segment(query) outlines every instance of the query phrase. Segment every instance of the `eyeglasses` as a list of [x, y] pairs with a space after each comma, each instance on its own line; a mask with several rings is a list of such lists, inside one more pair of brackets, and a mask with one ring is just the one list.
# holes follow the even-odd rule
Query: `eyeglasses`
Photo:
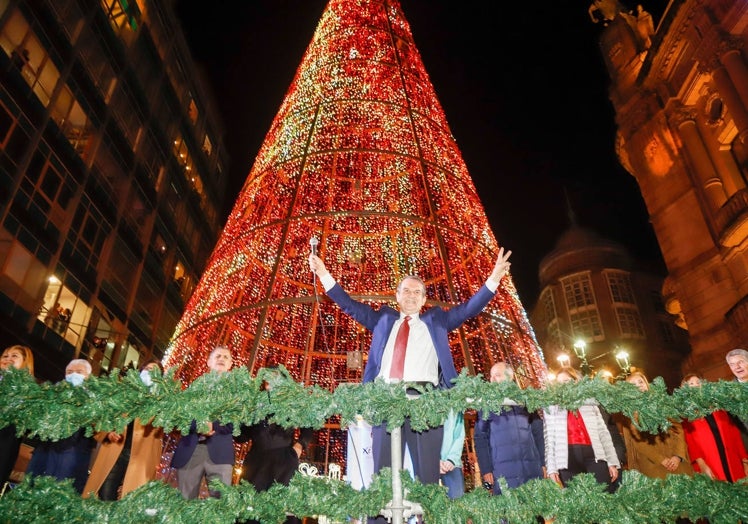
[[404, 288], [400, 290], [399, 289], [399, 293], [406, 296], [410, 296], [411, 295], [416, 296], [420, 296], [424, 294], [424, 291], [421, 289], [412, 289]]

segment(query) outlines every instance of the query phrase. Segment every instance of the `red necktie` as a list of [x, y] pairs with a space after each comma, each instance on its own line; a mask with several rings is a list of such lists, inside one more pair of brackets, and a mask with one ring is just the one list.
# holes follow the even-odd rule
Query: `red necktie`
[[390, 378], [395, 379], [403, 379], [404, 362], [409, 334], [409, 324], [410, 316], [405, 316], [404, 320], [400, 326], [396, 337], [390, 371]]

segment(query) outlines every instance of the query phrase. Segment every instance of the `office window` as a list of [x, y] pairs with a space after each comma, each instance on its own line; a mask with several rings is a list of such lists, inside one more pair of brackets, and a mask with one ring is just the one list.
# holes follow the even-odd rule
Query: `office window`
[[101, 6], [105, 13], [109, 21], [111, 26], [118, 35], [124, 30], [131, 31], [137, 30], [137, 17], [138, 11], [134, 4], [129, 2], [124, 2], [121, 0], [101, 0]]
[[58, 158], [52, 154], [46, 144], [42, 143], [34, 155], [21, 183], [21, 189], [27, 198], [19, 199], [18, 203], [28, 210], [30, 216], [37, 220], [40, 225], [45, 226], [49, 223], [54, 224], [58, 229], [62, 227], [67, 216], [67, 209], [76, 190], [77, 186], [75, 179], [66, 172]]
[[84, 195], [79, 206], [77, 207], [73, 222], [67, 240], [70, 251], [69, 255], [74, 257], [83, 270], [94, 273], [97, 267], [106, 242], [113, 230], [112, 224], [105, 219], [88, 197]]
[[89, 74], [89, 78], [99, 90], [106, 103], [110, 102], [113, 93], [117, 84], [117, 79], [110, 62], [110, 56], [113, 54], [104, 47], [106, 39], [97, 32], [97, 28], [89, 24], [81, 34], [81, 44], [78, 48], [80, 51], [80, 58]]
[[34, 92], [44, 106], [48, 105], [55, 86], [60, 76], [59, 72], [50, 59], [46, 50], [34, 33], [26, 20], [19, 10], [15, 9], [10, 15], [8, 21], [0, 34], [0, 45], [10, 57], [13, 64]]

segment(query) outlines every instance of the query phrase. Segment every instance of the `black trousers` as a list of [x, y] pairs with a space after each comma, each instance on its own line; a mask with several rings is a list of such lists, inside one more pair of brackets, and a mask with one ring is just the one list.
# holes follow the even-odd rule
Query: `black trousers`
[[[439, 469], [439, 463], [443, 434], [443, 426], [428, 429], [420, 432], [414, 431], [411, 427], [410, 419], [406, 418], [401, 430], [402, 448], [401, 456], [403, 456], [407, 445], [413, 466], [415, 476], [422, 484], [437, 484], [440, 478]], [[372, 450], [374, 471], [378, 472], [384, 467], [391, 467], [391, 434], [386, 431], [386, 422], [381, 425], [372, 427]], [[383, 523], [387, 521], [382, 517], [374, 519], [368, 519], [370, 523]]]
[[598, 483], [607, 484], [609, 492], [614, 492], [615, 486], [611, 482], [608, 462], [604, 461], [595, 461], [594, 453], [591, 445], [569, 445], [568, 468], [559, 470], [560, 477], [564, 485], [574, 476], [580, 473], [592, 473], [595, 477]]

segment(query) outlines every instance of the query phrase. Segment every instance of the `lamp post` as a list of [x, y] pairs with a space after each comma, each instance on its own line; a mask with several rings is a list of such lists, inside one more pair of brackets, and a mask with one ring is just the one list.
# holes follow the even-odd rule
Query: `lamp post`
[[625, 379], [630, 373], [631, 364], [630, 366], [629, 356], [628, 352], [622, 349], [619, 349], [615, 356], [616, 361], [621, 370]]
[[574, 342], [573, 347], [575, 354], [581, 362], [580, 368], [583, 374], [587, 376], [591, 374], [592, 369], [587, 360], [586, 351], [586, 347], [587, 345], [585, 341], [581, 339], [579, 339]]

